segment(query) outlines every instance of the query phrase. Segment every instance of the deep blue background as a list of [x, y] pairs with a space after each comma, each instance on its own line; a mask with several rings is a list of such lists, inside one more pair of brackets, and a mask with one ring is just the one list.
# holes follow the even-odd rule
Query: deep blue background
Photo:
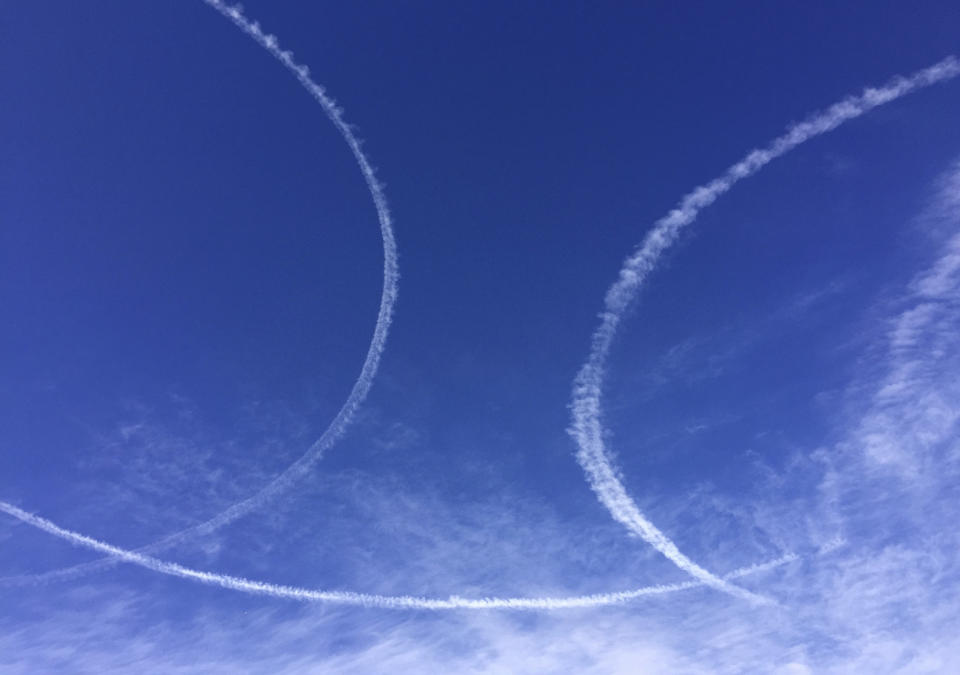
[[[359, 371], [376, 315], [382, 259], [375, 213], [352, 155], [316, 104], [277, 63], [201, 2], [7, 2], [0, 6], [0, 479], [0, 496], [74, 527], [131, 547], [215, 511], [299, 455], [332, 417]], [[586, 353], [604, 292], [646, 229], [684, 194], [815, 110], [892, 76], [930, 65], [956, 50], [960, 13], [956, 2], [768, 3], [306, 3], [249, 1], [245, 5], [344, 107], [387, 187], [401, 253], [401, 297], [380, 376], [359, 423], [317, 470], [323, 476], [375, 475], [416, 490], [434, 490], [454, 505], [499, 494], [542, 501], [592, 536], [621, 535], [586, 487], [565, 431], [571, 382]], [[732, 499], [751, 490], [756, 459], [782, 470], [796, 451], [832, 442], [836, 392], [850, 381], [860, 348], [884, 328], [870, 312], [930, 258], [925, 239], [910, 226], [937, 177], [960, 149], [955, 119], [960, 93], [955, 82], [916, 94], [797, 150], [722, 199], [665, 258], [624, 327], [611, 362], [608, 423], [627, 485], [655, 521], [674, 514], [691, 490], [708, 489]], [[206, 503], [193, 475], [117, 507], [89, 504], [101, 487], [126, 484], [123, 473], [96, 469], [107, 436], [132, 418], [158, 420], [211, 449], [213, 466], [260, 465], [264, 473]], [[325, 548], [324, 525], [342, 518], [377, 521], [319, 488], [287, 506], [321, 531], [284, 533], [278, 546], [310, 539], [327, 557], [250, 555], [244, 529], [218, 569], [320, 585], [345, 579], [368, 543], [360, 533], [354, 549]], [[51, 568], [83, 557], [38, 534], [9, 558], [16, 571]], [[718, 551], [692, 515], [672, 533], [695, 558]], [[392, 592], [451, 592], [442, 582], [411, 572]], [[730, 525], [729, 567], [758, 561], [755, 549], [733, 550], [742, 531]], [[626, 570], [674, 571], [637, 555]], [[598, 572], [591, 591], [609, 586]]]

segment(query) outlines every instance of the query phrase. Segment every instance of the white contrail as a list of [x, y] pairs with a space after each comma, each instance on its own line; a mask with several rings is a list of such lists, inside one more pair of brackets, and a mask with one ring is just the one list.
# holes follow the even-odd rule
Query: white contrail
[[[342, 111], [323, 89], [310, 78], [308, 69], [295, 61], [291, 52], [282, 50], [274, 36], [263, 33], [256, 22], [249, 21], [238, 9], [229, 7], [219, 0], [203, 0], [230, 20], [283, 64], [320, 105], [346, 142], [360, 168], [375, 206], [382, 236], [384, 263], [382, 292], [376, 325], [361, 371], [346, 400], [327, 428], [302, 456], [254, 495], [234, 504], [217, 515], [199, 524], [169, 535], [138, 550], [142, 552], [153, 552], [169, 548], [190, 538], [206, 535], [262, 506], [265, 502], [288, 489], [295, 481], [304, 476], [343, 435], [370, 390], [384, 350], [398, 290], [398, 254], [392, 226], [392, 219], [383, 189], [355, 134], [343, 118]], [[0, 579], [0, 584], [33, 583], [71, 578], [113, 565], [117, 560], [105, 559], [41, 574]]]
[[675, 239], [681, 229], [695, 220], [700, 211], [743, 179], [798, 145], [876, 107], [912, 91], [960, 75], [960, 63], [952, 57], [907, 78], [897, 78], [885, 86], [845, 100], [795, 126], [764, 149], [754, 151], [715, 180], [690, 192], [673, 211], [656, 223], [639, 249], [624, 262], [618, 281], [607, 292], [601, 323], [593, 335], [590, 354], [575, 381], [572, 404], [573, 424], [570, 431], [580, 448], [577, 456], [594, 491], [613, 516], [697, 580], [624, 592], [561, 598], [459, 598], [440, 599], [313, 590], [277, 585], [195, 570], [144, 555], [143, 551], [163, 549], [191, 537], [206, 534], [252, 511], [304, 475], [331, 445], [342, 435], [371, 386], [384, 347], [397, 292], [397, 256], [390, 215], [381, 185], [339, 108], [309, 76], [307, 68], [295, 62], [291, 53], [281, 50], [274, 36], [267, 34], [240, 12], [218, 0], [204, 0], [279, 60], [317, 100], [350, 147], [371, 193], [380, 223], [384, 249], [384, 281], [377, 323], [361, 373], [343, 406], [326, 431], [303, 456], [259, 492], [201, 524], [169, 536], [137, 551], [125, 550], [56, 526], [51, 522], [0, 501], [0, 511], [76, 545], [103, 552], [112, 558], [50, 573], [22, 578], [35, 582], [73, 575], [123, 561], [166, 574], [241, 591], [290, 599], [393, 608], [434, 609], [554, 609], [615, 604], [646, 595], [660, 594], [706, 585], [756, 601], [766, 599], [730, 584], [728, 580], [790, 562], [793, 555], [717, 577], [690, 560], [640, 512], [621, 482], [603, 444], [601, 397], [606, 359], [621, 318], [661, 254]]
[[[561, 609], [593, 607], [620, 604], [645, 596], [658, 595], [704, 586], [703, 582], [695, 581], [646, 587], [629, 591], [570, 597], [465, 598], [457, 596], [446, 598], [434, 598], [411, 596], [390, 596], [342, 591], [327, 591], [274, 584], [197, 570], [157, 559], [134, 551], [126, 550], [60, 527], [48, 520], [0, 500], [0, 510], [23, 522], [77, 546], [95, 550], [111, 556], [113, 560], [134, 564], [159, 573], [246, 593], [291, 600], [394, 609], [437, 610], [470, 609], [556, 610]], [[799, 559], [795, 554], [788, 554], [779, 558], [757, 565], [741, 568], [729, 574], [726, 578], [736, 578], [769, 570]]]
[[843, 123], [918, 89], [952, 78], [960, 74], [960, 61], [951, 56], [906, 78], [897, 77], [879, 89], [869, 88], [859, 95], [850, 97], [790, 128], [766, 147], [751, 152], [716, 179], [689, 192], [672, 211], [656, 222], [636, 251], [624, 261], [617, 280], [607, 292], [600, 324], [593, 334], [589, 356], [575, 378], [571, 405], [573, 421], [569, 432], [579, 446], [577, 458], [585, 472], [590, 486], [615, 519], [639, 536], [679, 567], [705, 584], [730, 593], [755, 599], [754, 595], [732, 585], [701, 567], [684, 555], [670, 539], [646, 518], [626, 491], [605, 447], [601, 399], [607, 358], [620, 321], [661, 254], [675, 241], [681, 229], [694, 221], [700, 212], [741, 180], [757, 172], [771, 161], [810, 139], [835, 129]]

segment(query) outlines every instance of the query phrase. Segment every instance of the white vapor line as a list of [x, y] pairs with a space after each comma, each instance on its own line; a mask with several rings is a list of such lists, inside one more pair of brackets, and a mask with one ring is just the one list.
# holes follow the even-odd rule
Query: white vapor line
[[[374, 170], [350, 126], [344, 121], [342, 111], [323, 89], [310, 78], [308, 68], [297, 63], [291, 52], [281, 50], [275, 37], [264, 33], [256, 22], [249, 21], [237, 8], [229, 7], [219, 0], [202, 0], [231, 21], [279, 61], [300, 83], [319, 104], [348, 145], [362, 173], [375, 206], [381, 231], [384, 260], [382, 293], [375, 328], [361, 371], [346, 400], [327, 428], [300, 458], [253, 495], [234, 504], [217, 515], [199, 524], [169, 535], [137, 550], [141, 552], [153, 552], [169, 548], [190, 538], [206, 535], [260, 507], [270, 499], [285, 491], [296, 481], [305, 475], [343, 435], [371, 388], [385, 347], [398, 290], [398, 257], [391, 216], [383, 189], [376, 177]], [[0, 579], [0, 584], [34, 583], [70, 578], [114, 565], [116, 560], [105, 559], [41, 574]]]
[[[327, 591], [275, 584], [192, 569], [175, 563], [163, 561], [134, 551], [126, 550], [61, 527], [48, 520], [23, 510], [9, 503], [0, 501], [0, 510], [24, 523], [64, 540], [76, 546], [94, 550], [111, 556], [114, 560], [130, 563], [155, 572], [250, 594], [290, 600], [391, 609], [425, 610], [484, 609], [547, 610], [595, 607], [620, 604], [645, 596], [660, 595], [703, 586], [703, 582], [695, 581], [646, 587], [627, 591], [581, 596], [531, 598], [527, 597], [505, 598], [492, 597], [468, 598], [453, 596], [446, 598], [434, 598], [411, 596], [390, 596], [342, 591]], [[797, 560], [799, 556], [791, 553], [767, 562], [738, 569], [725, 578], [737, 578], [766, 571]]]
[[914, 91], [960, 75], [960, 62], [952, 55], [936, 64], [906, 77], [896, 77], [880, 88], [867, 88], [859, 95], [849, 97], [793, 126], [764, 148], [752, 151], [714, 180], [691, 191], [667, 215], [656, 221], [636, 251], [625, 260], [617, 280], [607, 291], [600, 323], [592, 336], [590, 352], [574, 381], [571, 404], [572, 424], [568, 431], [578, 444], [577, 458], [585, 473], [590, 486], [613, 517], [682, 569], [705, 584], [726, 592], [756, 601], [759, 597], [730, 584], [698, 565], [680, 551], [675, 544], [644, 515], [627, 492], [605, 446], [601, 399], [607, 360], [618, 326], [647, 276], [654, 268], [659, 257], [676, 239], [680, 231], [695, 220], [700, 212], [740, 181], [801, 144], [869, 111]]

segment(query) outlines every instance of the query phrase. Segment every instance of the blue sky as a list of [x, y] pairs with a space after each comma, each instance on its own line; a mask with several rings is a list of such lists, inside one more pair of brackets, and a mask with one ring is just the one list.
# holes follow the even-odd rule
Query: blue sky
[[[0, 332], [0, 501], [0, 670], [7, 672], [504, 672], [687, 673], [954, 672], [959, 669], [957, 494], [960, 476], [960, 139], [954, 122], [960, 99], [955, 61], [958, 11], [952, 3], [807, 5], [709, 4], [582, 7], [539, 3], [245, 3], [245, 8], [344, 109], [345, 136], [287, 68], [226, 18], [198, 0], [178, 3], [7, 3], [0, 10], [0, 307], [7, 330]], [[448, 600], [604, 596], [591, 607], [404, 609], [256, 595], [157, 572], [190, 576], [196, 570], [299, 589]], [[669, 216], [681, 199], [789, 130], [807, 129], [795, 148], [711, 194], [717, 202]], [[388, 200], [393, 226], [377, 213], [349, 142], [355, 132]], [[608, 354], [595, 346], [609, 288], [619, 278], [628, 281]], [[384, 231], [396, 235], [400, 274], [397, 304], [384, 303]], [[907, 92], [894, 75], [910, 76], [941, 62], [937, 83]], [[119, 547], [133, 564], [108, 564], [78, 544]], [[634, 252], [652, 265], [642, 280], [620, 270]], [[128, 552], [185, 530], [175, 541], [134, 560]], [[644, 253], [673, 221], [681, 225], [662, 252]], [[853, 118], [821, 136], [801, 124]], [[899, 96], [873, 110], [868, 85]], [[650, 587], [659, 592], [626, 600], [609, 594]]]

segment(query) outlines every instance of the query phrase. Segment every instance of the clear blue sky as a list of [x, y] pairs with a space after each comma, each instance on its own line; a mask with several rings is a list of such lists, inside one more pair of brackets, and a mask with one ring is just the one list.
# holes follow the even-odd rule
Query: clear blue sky
[[[659, 261], [622, 323], [607, 365], [603, 421], [610, 454], [638, 508], [689, 557], [717, 576], [793, 553], [798, 560], [736, 581], [780, 604], [767, 608], [702, 586], [610, 607], [530, 613], [461, 610], [445, 614], [295, 603], [198, 585], [127, 565], [44, 584], [30, 576], [99, 557], [0, 514], [0, 672], [730, 672], [960, 672], [958, 495], [960, 382], [960, 80], [914, 92], [807, 143], [745, 180], [701, 214]], [[616, 522], [586, 484], [570, 434], [572, 385], [621, 262], [683, 195], [819, 109], [955, 54], [960, 18], [956, 3], [609, 3], [249, 2], [243, 10], [279, 39], [343, 107], [386, 188], [400, 254], [400, 295], [380, 369], [348, 432], [300, 482], [234, 523], [156, 554], [186, 566], [297, 587], [436, 597], [574, 596], [685, 582], [688, 575]], [[0, 500], [111, 544], [132, 549], [216, 515], [259, 489], [303, 454], [333, 418], [361, 369], [381, 298], [383, 247], [371, 197], [349, 148], [314, 100], [278, 62], [200, 0], [169, 3], [52, 0], [0, 6]]]

